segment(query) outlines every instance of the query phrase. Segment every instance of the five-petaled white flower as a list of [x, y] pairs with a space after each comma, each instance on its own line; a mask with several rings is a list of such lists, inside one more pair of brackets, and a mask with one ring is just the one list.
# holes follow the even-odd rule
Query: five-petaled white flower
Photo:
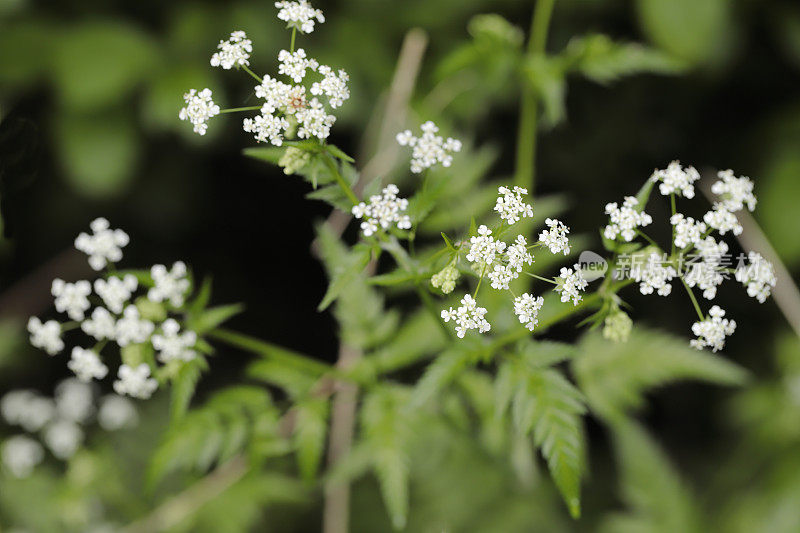
[[468, 330], [475, 329], [482, 333], [490, 330], [491, 326], [485, 318], [486, 308], [478, 307], [476, 302], [472, 296], [467, 294], [461, 300], [461, 305], [456, 309], [450, 308], [441, 312], [441, 316], [445, 323], [454, 320], [456, 333], [459, 338], [463, 338]]
[[452, 154], [461, 150], [462, 144], [459, 140], [451, 138], [446, 139], [436, 134], [439, 129], [432, 121], [428, 121], [421, 125], [422, 135], [418, 137], [414, 136], [410, 130], [406, 130], [397, 134], [396, 139], [401, 146], [412, 146], [412, 156], [410, 168], [413, 173], [420, 173], [425, 169], [430, 168], [440, 162], [445, 168], [451, 166], [453, 158]]
[[138, 344], [147, 341], [154, 330], [154, 325], [151, 321], [141, 318], [137, 306], [130, 305], [125, 308], [123, 316], [116, 322], [115, 331], [115, 338], [118, 345], [122, 347], [132, 344]]
[[87, 281], [83, 280], [73, 283], [68, 283], [58, 278], [52, 281], [51, 292], [55, 299], [55, 307], [58, 312], [65, 312], [73, 320], [80, 321], [84, 319], [85, 311], [89, 309], [90, 305], [88, 298], [91, 292], [91, 284]]
[[605, 213], [610, 215], [610, 221], [604, 230], [604, 235], [607, 239], [614, 240], [620, 235], [627, 242], [632, 241], [636, 235], [636, 228], [649, 225], [652, 221], [651, 216], [644, 212], [637, 209], [639, 202], [635, 197], [627, 196], [620, 208], [616, 202], [610, 203], [605, 206]]
[[91, 381], [93, 379], [102, 379], [108, 374], [108, 367], [104, 365], [95, 351], [75, 346], [72, 351], [71, 360], [67, 363], [68, 368], [74, 372], [78, 379], [85, 382]]
[[61, 337], [61, 326], [57, 321], [52, 320], [42, 323], [38, 317], [30, 317], [26, 327], [31, 336], [30, 341], [33, 346], [45, 350], [49, 355], [54, 355], [64, 349], [64, 343]]
[[180, 325], [174, 319], [168, 318], [161, 326], [161, 332], [153, 335], [151, 341], [154, 348], [159, 352], [158, 357], [161, 362], [166, 363], [173, 360], [190, 361], [196, 357], [196, 353], [192, 348], [196, 344], [197, 336], [195, 332], [191, 331], [180, 332]]
[[773, 265], [757, 252], [751, 251], [748, 255], [749, 264], [745, 265], [743, 260], [735, 272], [735, 279], [746, 287], [748, 295], [757, 299], [760, 303], [764, 303], [771, 294], [772, 289], [776, 286], [777, 281]]
[[533, 210], [532, 206], [524, 201], [522, 196], [528, 194], [527, 189], [516, 186], [512, 190], [504, 186], [499, 186], [498, 191], [499, 195], [495, 205], [494, 210], [498, 212], [501, 219], [505, 220], [511, 226], [522, 217], [533, 217]]
[[183, 262], [179, 261], [173, 264], [171, 270], [167, 270], [166, 266], [162, 265], [154, 265], [151, 269], [151, 277], [156, 285], [148, 291], [148, 298], [155, 302], [161, 302], [168, 300], [173, 307], [179, 307], [183, 305], [185, 296], [190, 287], [190, 282], [187, 277], [187, 270], [186, 266]]
[[396, 185], [390, 184], [382, 190], [382, 195], [374, 195], [369, 198], [369, 203], [362, 202], [352, 208], [351, 212], [355, 218], [362, 219], [361, 228], [365, 236], [371, 236], [377, 231], [379, 226], [385, 230], [394, 224], [400, 229], [411, 229], [411, 219], [404, 213], [408, 206], [408, 199], [398, 198], [399, 189]]
[[138, 279], [129, 273], [122, 278], [114, 276], [107, 279], [97, 279], [94, 284], [95, 291], [102, 299], [106, 305], [113, 313], [117, 314], [121, 313], [125, 305], [136, 290], [138, 286]]
[[535, 297], [528, 293], [524, 293], [514, 299], [514, 312], [520, 321], [528, 330], [533, 331], [538, 322], [538, 313], [541, 309], [544, 303], [543, 296]]
[[542, 231], [539, 235], [539, 241], [548, 248], [554, 254], [561, 252], [567, 256], [570, 252], [569, 240], [567, 236], [570, 230], [564, 223], [554, 219], [546, 218], [545, 223], [549, 229]]
[[113, 385], [115, 392], [122, 395], [126, 395], [142, 399], [148, 399], [158, 387], [158, 382], [154, 379], [150, 377], [150, 369], [147, 364], [143, 363], [134, 368], [126, 364], [121, 365], [118, 372], [118, 378]]
[[184, 94], [184, 98], [186, 106], [181, 109], [179, 113], [180, 120], [184, 121], [188, 120], [193, 126], [194, 132], [204, 136], [208, 127], [207, 123], [209, 119], [219, 114], [220, 110], [219, 105], [215, 104], [212, 98], [212, 92], [208, 87], [199, 92], [193, 89]]
[[585, 290], [588, 285], [588, 281], [584, 278], [579, 264], [575, 264], [572, 268], [562, 267], [560, 271], [560, 276], [556, 279], [557, 285], [555, 290], [560, 293], [561, 302], [567, 302], [571, 300], [576, 307], [581, 301], [582, 297], [581, 292]]
[[694, 167], [690, 166], [684, 169], [678, 161], [672, 161], [666, 169], [654, 171], [650, 179], [654, 182], [659, 182], [659, 189], [662, 195], [668, 196], [674, 194], [691, 199], [695, 196], [694, 184], [701, 176]]
[[726, 336], [732, 335], [736, 328], [736, 321], [723, 318], [726, 312], [715, 304], [709, 311], [710, 318], [693, 323], [692, 331], [698, 338], [690, 341], [690, 345], [695, 348], [700, 349], [707, 347], [711, 348], [713, 352], [717, 352], [724, 347]]
[[325, 18], [321, 10], [315, 8], [306, 0], [288, 1], [287, 0], [275, 2], [275, 7], [279, 8], [278, 17], [281, 20], [287, 22], [287, 27], [294, 28], [303, 33], [309, 33], [313, 32], [315, 24], [315, 20], [321, 23], [325, 23]]
[[112, 230], [107, 219], [100, 217], [91, 222], [90, 227], [93, 233], [91, 236], [83, 232], [79, 234], [74, 243], [76, 248], [89, 256], [88, 262], [93, 269], [98, 271], [104, 269], [107, 264], [120, 261], [123, 255], [121, 249], [129, 243], [129, 236], [121, 229]]
[[209, 61], [212, 66], [220, 66], [224, 69], [228, 70], [235, 66], [244, 66], [249, 65], [249, 54], [252, 53], [252, 42], [248, 39], [244, 31], [233, 31], [227, 41], [221, 41], [218, 45], [219, 52], [214, 53]]

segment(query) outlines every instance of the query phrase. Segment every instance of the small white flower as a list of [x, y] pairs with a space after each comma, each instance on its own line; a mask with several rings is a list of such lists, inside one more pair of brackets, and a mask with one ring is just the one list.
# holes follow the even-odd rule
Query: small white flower
[[16, 390], [6, 394], [0, 403], [0, 410], [5, 421], [11, 425], [18, 425], [30, 432], [37, 432], [43, 427], [54, 417], [56, 410], [55, 404], [51, 399], [43, 397], [30, 390]]
[[244, 31], [233, 31], [227, 41], [220, 41], [217, 47], [220, 51], [213, 54], [210, 60], [212, 66], [220, 66], [224, 69], [228, 70], [234, 66], [249, 65], [249, 58], [252, 51], [252, 42], [248, 39]]
[[485, 318], [486, 309], [477, 306], [477, 303], [471, 295], [465, 295], [461, 300], [461, 306], [454, 310], [452, 307], [441, 312], [441, 316], [444, 322], [454, 321], [456, 325], [455, 329], [458, 337], [463, 339], [468, 329], [475, 329], [482, 333], [490, 330], [491, 326]]
[[556, 254], [562, 251], [565, 256], [570, 253], [569, 241], [567, 236], [570, 230], [565, 224], [555, 219], [546, 218], [545, 222], [549, 229], [542, 231], [539, 235], [539, 241], [544, 245], [550, 249], [551, 253]]
[[336, 120], [336, 117], [327, 113], [322, 104], [317, 98], [313, 98], [306, 106], [297, 110], [295, 115], [300, 124], [297, 132], [298, 138], [309, 138], [314, 137], [323, 140], [330, 136], [330, 130]]
[[515, 242], [505, 249], [505, 260], [508, 264], [496, 264], [493, 269], [488, 275], [492, 287], [499, 290], [508, 290], [510, 281], [517, 279], [519, 274], [523, 269], [525, 264], [532, 264], [534, 260], [533, 256], [527, 250], [527, 242], [522, 235], [518, 235]]
[[470, 238], [471, 247], [466, 257], [468, 261], [476, 264], [478, 270], [483, 270], [486, 266], [490, 266], [497, 260], [499, 260], [506, 248], [506, 243], [499, 240], [495, 240], [492, 236], [492, 232], [486, 225], [482, 225], [477, 229], [478, 235]]
[[645, 265], [635, 265], [631, 270], [631, 277], [640, 283], [640, 292], [645, 295], [652, 294], [655, 290], [659, 296], [668, 296], [672, 289], [671, 280], [677, 277], [677, 271], [670, 265], [664, 266], [665, 260], [660, 254], [653, 252], [648, 257]]
[[31, 317], [27, 324], [27, 329], [30, 334], [30, 341], [33, 346], [45, 350], [49, 355], [54, 355], [64, 349], [64, 343], [61, 337], [61, 326], [57, 321], [52, 320], [42, 323], [38, 317]]
[[81, 328], [86, 334], [91, 336], [100, 341], [107, 339], [114, 340], [116, 333], [116, 322], [113, 315], [106, 309], [102, 307], [97, 307], [92, 311], [91, 318], [84, 320], [81, 324]]
[[124, 309], [123, 317], [116, 322], [115, 329], [115, 338], [118, 345], [122, 347], [132, 344], [137, 344], [142, 343], [148, 340], [154, 329], [154, 325], [151, 321], [140, 318], [140, 313], [135, 305], [130, 305]]
[[498, 188], [499, 195], [494, 210], [498, 212], [501, 218], [511, 225], [520, 220], [521, 217], [533, 217], [533, 210], [532, 206], [523, 200], [522, 195], [528, 195], [527, 189], [516, 186], [512, 190], [502, 186]]
[[461, 141], [451, 138], [445, 139], [441, 136], [436, 135], [438, 128], [432, 121], [428, 121], [421, 125], [422, 135], [418, 137], [414, 136], [409, 129], [397, 134], [396, 139], [401, 146], [412, 146], [412, 157], [410, 166], [412, 173], [420, 173], [425, 169], [430, 168], [440, 162], [445, 168], [451, 166], [453, 158], [452, 154], [460, 151], [462, 147]]
[[409, 217], [403, 214], [408, 208], [408, 200], [396, 197], [400, 190], [393, 184], [389, 184], [382, 191], [382, 195], [374, 195], [369, 198], [369, 203], [362, 202], [352, 208], [351, 212], [355, 218], [362, 219], [361, 228], [365, 236], [370, 236], [376, 232], [379, 226], [385, 230], [394, 224], [400, 229], [411, 229], [411, 221]]
[[102, 379], [107, 375], [108, 369], [106, 365], [102, 363], [98, 355], [94, 351], [75, 346], [72, 351], [71, 358], [67, 365], [69, 369], [73, 371], [80, 380], [87, 382], [93, 379]]
[[317, 96], [324, 95], [328, 97], [329, 104], [334, 109], [341, 106], [351, 96], [347, 84], [350, 76], [343, 70], [339, 70], [338, 73], [333, 71], [329, 66], [323, 65], [318, 67], [318, 72], [324, 76], [322, 81], [313, 83], [310, 89], [311, 94]]
[[[265, 100], [265, 103], [261, 111], [264, 114], [271, 114], [278, 110], [289, 112], [292, 108], [291, 114], [298, 108], [305, 106], [305, 87], [301, 86], [293, 86], [282, 82], [267, 75], [262, 78], [262, 83], [255, 87], [255, 92], [256, 96]], [[293, 105], [289, 100], [294, 100]]]
[[79, 447], [83, 440], [84, 434], [80, 427], [74, 422], [67, 420], [58, 420], [47, 427], [44, 434], [44, 441], [55, 457], [64, 460], [68, 459], [73, 456]]
[[281, 20], [287, 22], [287, 27], [294, 28], [303, 33], [309, 33], [313, 32], [315, 24], [315, 20], [321, 23], [325, 23], [325, 18], [321, 10], [315, 9], [307, 0], [289, 1], [283, 1], [275, 2], [275, 7], [279, 8], [278, 17]]
[[678, 161], [672, 161], [666, 169], [662, 170], [655, 170], [650, 179], [655, 182], [660, 182], [659, 187], [661, 194], [667, 196], [671, 194], [676, 194], [690, 199], [694, 197], [695, 192], [693, 183], [700, 179], [700, 175], [692, 166], [682, 168]]
[[757, 299], [760, 303], [764, 303], [771, 294], [772, 289], [776, 286], [777, 281], [773, 265], [757, 252], [752, 251], [748, 253], [749, 264], [745, 265], [743, 260], [735, 272], [735, 279], [746, 287], [748, 295]]
[[561, 302], [565, 303], [571, 300], [576, 307], [582, 299], [581, 291], [584, 291], [588, 285], [588, 281], [584, 279], [579, 264], [573, 266], [574, 269], [563, 267], [562, 266], [555, 290], [561, 294]]
[[615, 240], [619, 234], [627, 242], [632, 241], [636, 235], [636, 228], [649, 225], [652, 221], [651, 216], [644, 212], [636, 209], [639, 203], [635, 197], [628, 196], [624, 198], [623, 206], [619, 208], [616, 202], [607, 204], [605, 208], [605, 213], [610, 215], [610, 223], [604, 228], [604, 236], [608, 239]]
[[25, 478], [31, 475], [33, 469], [44, 459], [44, 451], [41, 445], [33, 439], [23, 435], [17, 435], [8, 439], [3, 443], [2, 456], [3, 464], [14, 477], [19, 478]]
[[525, 293], [514, 299], [514, 312], [518, 317], [520, 323], [524, 324], [527, 329], [533, 331], [538, 322], [538, 313], [541, 309], [544, 303], [543, 296], [535, 297], [527, 293]]
[[147, 364], [143, 363], [134, 368], [124, 364], [120, 366], [118, 373], [119, 378], [113, 385], [115, 392], [122, 395], [126, 395], [142, 399], [149, 399], [158, 386], [158, 382], [154, 379], [150, 377], [150, 369]]
[[157, 302], [168, 300], [173, 307], [180, 307], [183, 305], [185, 296], [190, 287], [190, 282], [187, 278], [187, 268], [183, 262], [179, 261], [173, 264], [170, 271], [163, 265], [154, 265], [151, 269], [151, 277], [156, 285], [148, 291], [148, 299]]
[[698, 338], [690, 341], [690, 345], [695, 348], [700, 349], [707, 347], [711, 348], [713, 352], [717, 352], [724, 347], [726, 336], [732, 335], [736, 328], [736, 323], [734, 320], [724, 319], [725, 311], [715, 305], [709, 311], [710, 317], [702, 321], [695, 322], [692, 327], [692, 331]]
[[113, 313], [117, 314], [121, 313], [124, 306], [138, 287], [138, 282], [135, 276], [128, 274], [121, 279], [119, 277], [113, 276], [107, 280], [101, 279], [97, 279], [94, 284], [95, 291], [102, 299], [106, 305]]
[[756, 207], [757, 200], [753, 193], [753, 182], [747, 177], [735, 177], [734, 172], [730, 170], [719, 171], [718, 176], [719, 180], [714, 183], [711, 188], [712, 192], [720, 197], [720, 203], [727, 211], [734, 212], [744, 209], [745, 204], [751, 213]]
[[91, 222], [90, 227], [93, 233], [91, 236], [86, 233], [79, 234], [74, 243], [76, 248], [89, 256], [88, 262], [93, 269], [97, 271], [102, 270], [109, 263], [115, 263], [122, 259], [122, 250], [129, 242], [129, 236], [121, 229], [112, 230], [107, 219], [100, 217]]
[[88, 422], [94, 414], [95, 410], [93, 389], [91, 385], [76, 378], [68, 378], [59, 383], [55, 389], [55, 402], [58, 413], [61, 418], [77, 423], [82, 424]]
[[208, 127], [207, 123], [209, 119], [219, 114], [220, 110], [219, 105], [215, 104], [212, 98], [212, 91], [206, 88], [198, 93], [194, 88], [183, 95], [186, 105], [179, 111], [179, 119], [183, 121], [188, 120], [193, 126], [194, 132], [204, 136]]
[[718, 242], [710, 236], [695, 243], [695, 247], [698, 253], [697, 258], [692, 258], [688, 266], [690, 270], [682, 276], [689, 287], [699, 287], [703, 292], [703, 297], [710, 300], [715, 298], [718, 287], [724, 282], [725, 278], [721, 269], [720, 265], [728, 252], [728, 245], [723, 241]]
[[196, 357], [196, 352], [191, 349], [195, 344], [197, 340], [197, 336], [195, 332], [191, 331], [180, 333], [180, 327], [177, 321], [171, 318], [164, 321], [161, 327], [162, 331], [160, 334], [154, 334], [151, 341], [155, 349], [159, 352], [158, 357], [162, 364], [174, 360], [190, 361]]
[[275, 116], [265, 111], [268, 107], [266, 103], [262, 108], [262, 114], [251, 118], [247, 118], [243, 119], [243, 130], [249, 133], [253, 133], [257, 142], [269, 142], [275, 146], [281, 146], [283, 143], [283, 134], [289, 127], [289, 123], [285, 118]]
[[90, 305], [88, 297], [91, 293], [91, 285], [88, 281], [82, 280], [75, 283], [67, 283], [60, 279], [55, 279], [52, 283], [51, 292], [55, 299], [55, 307], [58, 312], [65, 312], [73, 320], [80, 321], [84, 319], [85, 311], [89, 309]]
[[314, 58], [308, 58], [306, 53], [302, 47], [294, 52], [290, 52], [286, 50], [281, 50], [278, 55], [279, 65], [279, 73], [287, 76], [293, 79], [295, 83], [300, 83], [306, 75], [307, 70], [311, 70], [316, 71], [320, 64]]
[[706, 231], [707, 227], [705, 223], [701, 221], [697, 221], [691, 217], [685, 217], [683, 214], [677, 213], [670, 218], [670, 223], [674, 226], [675, 232], [674, 244], [677, 248], [682, 249], [699, 242]]
[[735, 214], [729, 211], [721, 204], [716, 204], [712, 210], [707, 212], [704, 216], [705, 223], [711, 228], [718, 230], [721, 235], [725, 235], [729, 230], [735, 235], [739, 235], [743, 232], [743, 228], [739, 222]]
[[135, 426], [138, 421], [138, 413], [133, 403], [123, 396], [115, 394], [111, 394], [102, 398], [100, 408], [98, 412], [98, 421], [102, 429], [109, 431], [114, 431], [125, 428]]

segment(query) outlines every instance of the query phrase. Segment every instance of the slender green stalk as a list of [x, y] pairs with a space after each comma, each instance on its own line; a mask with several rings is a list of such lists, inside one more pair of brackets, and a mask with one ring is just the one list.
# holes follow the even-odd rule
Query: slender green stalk
[[[523, 81], [523, 85], [516, 153], [515, 184], [521, 187], [527, 188], [530, 194], [534, 193], [535, 181], [536, 136], [538, 120], [538, 102], [533, 89], [527, 81]], [[544, 54], [550, 20], [555, 0], [538, 0], [535, 7], [531, 24], [531, 32], [528, 44], [528, 54], [533, 55]]]
[[707, 317], [705, 317], [694, 294], [692, 290], [681, 276], [680, 280], [686, 290], [699, 317], [702, 322]]
[[321, 375], [333, 371], [329, 365], [271, 343], [237, 332], [221, 328], [210, 331], [207, 336], [237, 348], [260, 355]]
[[293, 28], [292, 30], [290, 46], [290, 52], [293, 53], [295, 49], [295, 42], [297, 29]]
[[246, 107], [232, 108], [224, 109], [220, 110], [220, 114], [247, 111], [260, 110], [262, 106], [250, 106]]
[[536, 279], [550, 283], [556, 285], [559, 283], [551, 279], [547, 278], [528, 272], [523, 272], [527, 275]]
[[80, 326], [80, 322], [74, 321], [69, 321], [61, 324], [61, 332], [63, 333], [72, 330], [76, 329]]
[[330, 154], [325, 153], [323, 159], [326, 165], [332, 173], [338, 184], [342, 189], [345, 194], [355, 207], [359, 202], [359, 199], [355, 194], [351, 187], [341, 175], [338, 170], [336, 163]]
[[262, 78], [257, 75], [251, 70], [249, 69], [247, 65], [241, 65], [241, 68], [260, 83], [262, 82]]
[[646, 240], [652, 245], [658, 248], [660, 248], [659, 246], [654, 240], [644, 233], [637, 229], [638, 230], [635, 230], [637, 234]]

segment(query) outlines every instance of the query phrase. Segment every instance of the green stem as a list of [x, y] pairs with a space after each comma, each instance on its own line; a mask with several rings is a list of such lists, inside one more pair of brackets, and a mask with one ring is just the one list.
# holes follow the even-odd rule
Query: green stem
[[80, 326], [80, 322], [74, 321], [70, 321], [61, 324], [61, 332], [63, 333], [72, 330], [76, 329]]
[[651, 238], [644, 233], [637, 229], [638, 230], [635, 230], [637, 234], [646, 240], [652, 245], [660, 249], [659, 245]]
[[351, 187], [340, 174], [337, 168], [336, 163], [332, 156], [326, 152], [324, 155], [323, 159], [326, 165], [333, 175], [339, 185], [345, 194], [354, 206], [359, 204], [359, 200], [353, 191]]
[[262, 106], [248, 106], [250, 107], [229, 108], [220, 110], [219, 114], [247, 111], [260, 110]]
[[682, 277], [680, 279], [689, 296], [698, 315], [701, 321], [705, 320], [705, 316], [702, 312], [698, 302], [692, 290], [685, 281]]
[[274, 344], [237, 332], [221, 328], [210, 331], [206, 335], [211, 338], [225, 343], [231, 346], [266, 357], [273, 360], [302, 369], [318, 375], [328, 373], [332, 370], [330, 366], [326, 364]]
[[290, 52], [293, 53], [295, 49], [295, 42], [297, 29], [293, 28], [292, 30], [290, 48]]
[[484, 265], [480, 277], [473, 295], [473, 299], [475, 299], [481, 286], [482, 280], [484, 276], [486, 271], [487, 265]]
[[550, 283], [558, 286], [558, 282], [554, 281], [554, 280], [543, 277], [529, 272], [523, 272], [527, 275], [536, 279]]
[[260, 83], [262, 83], [262, 78], [257, 75], [251, 70], [249, 69], [247, 65], [241, 65], [241, 68]]
[[[517, 138], [515, 184], [528, 190], [531, 195], [534, 193], [535, 179], [536, 135], [538, 119], [538, 104], [536, 95], [529, 82], [523, 80], [519, 127]], [[539, 55], [544, 54], [550, 20], [555, 0], [538, 0], [535, 7], [531, 24], [531, 32], [528, 44], [528, 55]]]

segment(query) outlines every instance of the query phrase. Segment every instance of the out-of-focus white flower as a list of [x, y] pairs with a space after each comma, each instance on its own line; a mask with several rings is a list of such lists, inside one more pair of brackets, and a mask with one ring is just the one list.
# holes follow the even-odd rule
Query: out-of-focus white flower
[[161, 362], [166, 363], [173, 360], [190, 361], [196, 357], [196, 352], [191, 349], [195, 344], [197, 340], [197, 336], [195, 332], [191, 331], [180, 332], [180, 325], [174, 319], [170, 318], [165, 320], [161, 327], [161, 333], [153, 335], [151, 341], [155, 349], [159, 352], [158, 357]]
[[121, 365], [118, 372], [118, 378], [113, 385], [115, 392], [121, 395], [126, 395], [142, 399], [148, 399], [158, 387], [158, 382], [154, 379], [150, 377], [150, 369], [147, 364], [143, 363], [134, 368], [125, 364]]
[[73, 456], [78, 449], [84, 438], [84, 434], [80, 427], [75, 423], [69, 420], [62, 419], [56, 421], [48, 426], [45, 431], [43, 437], [45, 443], [54, 456], [62, 460], [66, 460]]
[[548, 248], [554, 254], [561, 252], [565, 255], [570, 254], [570, 249], [568, 237], [569, 229], [565, 224], [555, 219], [546, 218], [545, 223], [549, 229], [542, 231], [539, 235], [539, 241]]
[[101, 428], [107, 431], [114, 431], [125, 428], [135, 426], [138, 421], [138, 414], [133, 402], [122, 396], [115, 394], [111, 394], [102, 398], [97, 418]]
[[91, 236], [86, 233], [79, 234], [74, 243], [76, 248], [89, 256], [88, 262], [93, 269], [98, 271], [104, 269], [108, 263], [115, 263], [122, 259], [122, 250], [129, 242], [129, 236], [121, 229], [112, 230], [107, 219], [100, 217], [91, 222], [90, 227], [93, 233]]
[[659, 189], [662, 195], [676, 194], [690, 199], [694, 197], [695, 192], [693, 183], [700, 179], [700, 174], [691, 166], [684, 169], [678, 161], [674, 161], [669, 164], [667, 168], [662, 170], [655, 170], [650, 179], [655, 182], [659, 182]]
[[492, 232], [486, 225], [482, 225], [477, 228], [478, 235], [471, 237], [470, 241], [471, 245], [470, 249], [466, 257], [468, 261], [475, 263], [479, 270], [491, 265], [497, 260], [499, 260], [506, 247], [506, 243], [492, 238]]
[[39, 430], [51, 420], [55, 414], [56, 409], [54, 403], [51, 399], [43, 397], [30, 390], [15, 390], [6, 394], [0, 403], [0, 410], [5, 421], [11, 425], [19, 425], [27, 431], [34, 432]]
[[328, 65], [322, 65], [316, 70], [324, 77], [322, 81], [313, 83], [310, 89], [311, 94], [317, 96], [324, 95], [328, 97], [329, 104], [334, 109], [341, 106], [345, 100], [349, 99], [350, 93], [347, 84], [349, 77], [347, 73], [341, 69], [335, 72]]
[[207, 121], [220, 113], [220, 107], [212, 100], [212, 92], [208, 87], [199, 92], [193, 89], [183, 95], [186, 105], [179, 111], [179, 119], [183, 121], [188, 120], [193, 126], [194, 132], [204, 136], [208, 127]]
[[710, 227], [717, 230], [721, 235], [725, 235], [729, 230], [735, 235], [739, 235], [743, 232], [743, 228], [739, 222], [735, 214], [729, 211], [721, 204], [716, 204], [713, 209], [707, 212], [704, 216], [704, 222]]
[[55, 401], [57, 412], [61, 418], [74, 422], [82, 424], [88, 422], [94, 414], [95, 410], [93, 389], [91, 385], [76, 378], [68, 378], [59, 383], [55, 389]]
[[726, 312], [716, 305], [710, 309], [709, 313], [710, 317], [702, 321], [695, 322], [692, 327], [692, 331], [698, 338], [690, 341], [690, 345], [695, 348], [700, 349], [707, 347], [711, 348], [714, 353], [724, 348], [726, 336], [732, 335], [736, 328], [736, 321], [723, 318]]
[[118, 314], [122, 312], [124, 306], [138, 287], [138, 282], [136, 277], [130, 274], [126, 274], [121, 280], [119, 277], [113, 276], [107, 279], [99, 279], [95, 280], [94, 287], [95, 291], [102, 299], [106, 305], [113, 313]]
[[527, 189], [516, 186], [512, 190], [504, 186], [499, 186], [498, 191], [499, 195], [495, 205], [494, 210], [498, 212], [501, 219], [505, 220], [511, 226], [522, 217], [533, 217], [533, 210], [532, 206], [523, 200], [522, 195], [528, 195]]
[[772, 289], [776, 286], [777, 281], [773, 265], [757, 252], [752, 251], [748, 253], [749, 264], [745, 265], [743, 260], [735, 271], [735, 279], [746, 287], [748, 295], [757, 299], [760, 303], [764, 303], [771, 294]]
[[71, 360], [67, 363], [68, 368], [74, 372], [78, 379], [87, 382], [93, 379], [102, 379], [107, 375], [108, 369], [106, 365], [102, 363], [98, 355], [94, 351], [75, 346], [72, 351]]
[[533, 331], [538, 322], [538, 313], [541, 309], [544, 303], [543, 296], [535, 297], [527, 293], [525, 293], [514, 299], [514, 312], [520, 321], [528, 330]]
[[441, 312], [441, 316], [444, 322], [454, 321], [456, 325], [455, 328], [458, 338], [463, 338], [468, 330], [475, 329], [482, 333], [490, 330], [491, 326], [485, 318], [487, 310], [482, 307], [478, 307], [477, 303], [471, 295], [465, 295], [461, 300], [461, 305], [456, 309], [450, 308]]
[[645, 265], [634, 265], [631, 270], [631, 277], [635, 280], [640, 283], [640, 292], [645, 295], [652, 294], [655, 290], [659, 296], [668, 296], [672, 289], [671, 280], [677, 276], [677, 272], [673, 266], [669, 265], [665, 265], [665, 259], [660, 254], [653, 252], [648, 257]]
[[644, 212], [637, 210], [638, 200], [634, 197], [628, 196], [624, 198], [622, 208], [615, 202], [607, 204], [605, 208], [605, 213], [610, 215], [610, 221], [604, 230], [604, 236], [608, 239], [615, 240], [619, 234], [627, 242], [632, 241], [636, 235], [636, 228], [649, 225], [652, 221], [651, 216]]
[[706, 223], [698, 221], [691, 217], [685, 217], [683, 214], [677, 213], [670, 218], [670, 223], [674, 226], [675, 232], [674, 244], [677, 248], [682, 249], [694, 244], [700, 241], [707, 229]]
[[290, 52], [286, 50], [281, 50], [278, 55], [279, 65], [279, 73], [287, 76], [293, 79], [295, 83], [300, 83], [306, 75], [308, 69], [316, 71], [320, 64], [313, 58], [308, 58], [304, 49], [300, 48], [294, 52]]
[[154, 329], [154, 325], [151, 321], [141, 318], [138, 309], [133, 305], [129, 305], [125, 309], [122, 317], [116, 322], [115, 329], [115, 341], [122, 347], [132, 344], [142, 343], [148, 340]]
[[411, 219], [404, 213], [408, 206], [408, 199], [398, 198], [399, 188], [393, 184], [389, 184], [382, 191], [382, 195], [374, 195], [369, 198], [369, 203], [362, 202], [352, 208], [352, 213], [355, 218], [362, 219], [361, 228], [365, 236], [370, 236], [376, 232], [379, 226], [385, 230], [394, 224], [400, 229], [411, 229]]
[[30, 335], [30, 341], [33, 346], [45, 350], [48, 354], [54, 355], [64, 349], [64, 343], [61, 337], [61, 326], [57, 321], [52, 320], [42, 323], [38, 317], [31, 317], [27, 324], [27, 328]]
[[588, 281], [584, 279], [579, 264], [575, 264], [572, 268], [562, 267], [560, 271], [560, 276], [556, 279], [557, 283], [555, 290], [561, 294], [561, 302], [567, 302], [571, 300], [576, 307], [581, 301], [582, 297], [581, 292], [585, 290], [588, 285]]
[[73, 320], [79, 321], [84, 319], [85, 311], [89, 309], [90, 305], [88, 297], [91, 293], [91, 284], [87, 281], [83, 280], [73, 283], [67, 283], [63, 280], [59, 279], [55, 279], [52, 283], [51, 292], [55, 299], [55, 307], [58, 312], [65, 312]]
[[209, 61], [212, 66], [220, 66], [224, 69], [228, 70], [234, 66], [249, 65], [249, 58], [252, 51], [252, 42], [248, 39], [244, 31], [233, 31], [228, 40], [219, 42], [218, 46], [219, 52], [214, 53]]
[[288, 28], [295, 28], [302, 33], [309, 33], [313, 32], [316, 21], [324, 24], [325, 18], [321, 10], [314, 8], [308, 0], [284, 1], [275, 2], [275, 7], [279, 9], [278, 18], [286, 22]]
[[114, 340], [116, 333], [116, 322], [113, 315], [106, 309], [102, 307], [97, 307], [92, 311], [91, 318], [84, 320], [81, 324], [81, 329], [87, 334], [99, 341], [107, 339]]
[[2, 455], [3, 464], [14, 477], [23, 478], [29, 477], [33, 470], [44, 459], [44, 451], [41, 445], [36, 441], [29, 437], [22, 435], [19, 435], [8, 438], [3, 444]]
[[154, 265], [151, 269], [151, 277], [156, 285], [148, 291], [148, 299], [157, 302], [162, 302], [168, 300], [173, 307], [180, 307], [183, 305], [185, 296], [190, 287], [190, 282], [187, 278], [187, 268], [183, 262], [179, 261], [173, 264], [170, 271], [163, 265]]
[[421, 125], [422, 135], [419, 137], [414, 136], [409, 129], [397, 134], [396, 139], [401, 146], [412, 146], [412, 156], [410, 168], [413, 173], [420, 173], [424, 170], [440, 163], [445, 167], [449, 167], [452, 163], [453, 158], [452, 154], [461, 151], [462, 144], [459, 140], [451, 138], [444, 139], [442, 136], [436, 135], [439, 129], [432, 121], [428, 121]]
[[712, 192], [720, 197], [720, 203], [727, 211], [734, 212], [744, 209], [745, 205], [752, 212], [756, 208], [757, 200], [753, 192], [753, 182], [747, 177], [736, 177], [731, 169], [719, 171], [717, 175], [719, 180], [714, 183], [711, 188]]

